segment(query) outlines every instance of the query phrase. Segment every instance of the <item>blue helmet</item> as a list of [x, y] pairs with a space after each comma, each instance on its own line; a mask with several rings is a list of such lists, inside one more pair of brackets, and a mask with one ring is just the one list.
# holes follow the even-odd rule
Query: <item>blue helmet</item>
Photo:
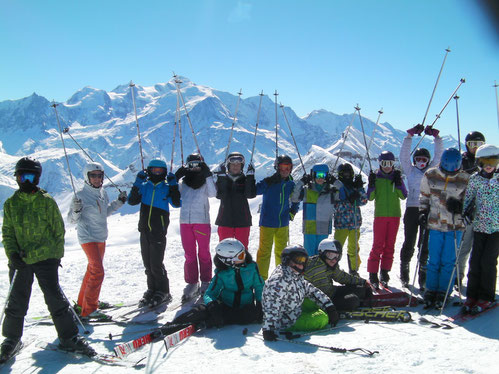
[[460, 170], [462, 162], [462, 158], [461, 154], [457, 149], [453, 148], [447, 148], [442, 154], [440, 162], [440, 170], [447, 174], [452, 174], [456, 173]]
[[316, 178], [317, 173], [323, 173], [324, 175], [324, 179], [326, 178], [329, 172], [329, 168], [328, 165], [324, 164], [318, 164], [313, 166], [311, 172], [311, 176], [314, 178]]
[[167, 165], [166, 164], [163, 160], [158, 159], [154, 159], [150, 161], [147, 168], [158, 167], [162, 168], [167, 169]]

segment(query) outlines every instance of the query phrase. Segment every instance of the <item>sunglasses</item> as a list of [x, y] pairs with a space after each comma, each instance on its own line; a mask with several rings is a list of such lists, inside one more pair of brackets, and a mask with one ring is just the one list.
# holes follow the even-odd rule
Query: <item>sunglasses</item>
[[286, 171], [290, 172], [292, 169], [292, 164], [286, 163], [281, 163], [280, 165], [279, 163], [279, 167], [278, 165], [280, 171]]
[[191, 168], [189, 169], [200, 167], [201, 163], [200, 161], [191, 161], [187, 163], [188, 168]]
[[232, 164], [243, 163], [244, 163], [244, 158], [241, 156], [232, 156], [228, 158], [228, 162]]
[[315, 178], [318, 179], [325, 179], [327, 177], [327, 173], [323, 172], [316, 172], [315, 174]]
[[469, 148], [477, 148], [486, 143], [483, 141], [467, 141], [466, 144], [468, 147]]
[[165, 169], [160, 167], [153, 167], [149, 169], [151, 173], [155, 175], [159, 175], [165, 173]]
[[89, 177], [92, 178], [96, 178], [96, 179], [98, 178], [103, 179], [104, 175], [104, 173], [88, 173]]
[[339, 255], [337, 252], [330, 251], [326, 251], [325, 253], [325, 257], [330, 260], [335, 260], [339, 259], [340, 256]]
[[429, 161], [427, 157], [421, 156], [417, 156], [416, 158], [415, 156], [415, 161], [419, 163], [427, 163]]
[[295, 263], [296, 264], [301, 265], [305, 265], [308, 259], [308, 257], [304, 255], [293, 255], [295, 256], [291, 257], [291, 261]]
[[24, 173], [20, 175], [20, 179], [21, 183], [29, 182], [33, 184], [36, 177], [36, 176], [34, 173]]
[[384, 160], [380, 161], [380, 167], [386, 168], [393, 167], [395, 163], [395, 161], [391, 160]]

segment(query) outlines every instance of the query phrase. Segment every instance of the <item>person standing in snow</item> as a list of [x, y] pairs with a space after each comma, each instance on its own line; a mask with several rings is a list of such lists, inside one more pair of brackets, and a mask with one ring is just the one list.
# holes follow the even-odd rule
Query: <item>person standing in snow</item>
[[217, 175], [216, 186], [217, 192], [216, 196], [220, 201], [219, 209], [215, 224], [218, 225], [219, 242], [227, 238], [236, 238], [248, 249], [250, 229], [252, 222], [251, 212], [249, 206], [248, 199], [256, 197], [256, 189], [253, 165], [249, 164], [246, 176], [243, 172], [245, 161], [244, 157], [241, 153], [233, 152], [228, 155], [225, 163], [221, 164], [216, 174]]
[[463, 312], [476, 314], [494, 305], [496, 292], [497, 262], [499, 251], [499, 176], [496, 171], [499, 163], [499, 147], [490, 144], [486, 144], [479, 147], [476, 152], [475, 157], [478, 161], [480, 171], [472, 175], [467, 186], [463, 207], [463, 214], [466, 219], [471, 220], [474, 234], [466, 294], [466, 301], [463, 307]]
[[331, 175], [329, 175], [329, 167], [325, 164], [319, 164], [313, 166], [310, 174], [305, 174], [300, 181], [296, 183], [291, 199], [292, 203], [298, 203], [303, 200], [303, 224], [304, 246], [310, 256], [317, 255], [319, 243], [326, 238], [332, 233], [332, 222], [334, 211], [334, 191], [330, 186], [336, 179]]
[[34, 275], [36, 276], [52, 318], [59, 338], [60, 349], [77, 352], [88, 355], [95, 355], [95, 352], [84, 338], [78, 335], [78, 328], [75, 323], [69, 304], [59, 285], [58, 271], [64, 252], [64, 240], [65, 230], [62, 216], [55, 200], [45, 191], [37, 187], [42, 171], [42, 167], [39, 161], [24, 156], [15, 165], [15, 176], [19, 189], [4, 202], [4, 217], [2, 229], [3, 245], [9, 261], [9, 277], [12, 287], [9, 299], [6, 301], [5, 316], [2, 327], [2, 334], [5, 338], [0, 348], [0, 361], [5, 362], [21, 345], [21, 339], [23, 332], [24, 318], [28, 309]]
[[465, 192], [470, 175], [461, 169], [462, 156], [456, 148], [448, 148], [442, 154], [439, 167], [432, 168], [425, 172], [421, 182], [420, 193], [420, 212], [419, 223], [427, 227], [429, 231], [429, 257], [427, 269], [426, 290], [424, 297], [425, 304], [428, 308], [434, 305], [438, 308], [442, 307], [450, 284], [455, 280], [450, 277], [457, 275], [453, 270], [456, 265], [456, 256], [457, 250], [456, 245], [460, 242], [464, 228], [461, 216]]
[[268, 177], [257, 183], [257, 195], [263, 195], [262, 202], [259, 225], [260, 225], [260, 233], [259, 246], [257, 254], [257, 261], [260, 273], [265, 281], [268, 277], [268, 274], [273, 245], [275, 240], [274, 253], [276, 266], [281, 262], [281, 253], [287, 243], [289, 236], [289, 221], [293, 219], [299, 208], [299, 203], [289, 201], [295, 185], [290, 174], [293, 166], [291, 158], [286, 155], [279, 155], [275, 161], [274, 167], [276, 171], [272, 176]]
[[181, 204], [180, 196], [176, 176], [172, 173], [167, 173], [167, 165], [163, 160], [155, 159], [150, 161], [146, 170], [138, 173], [128, 198], [128, 204], [133, 205], [141, 204], [138, 228], [140, 236], [141, 253], [147, 279], [147, 289], [139, 303], [140, 307], [148, 306], [153, 307], [164, 303], [168, 303], [172, 300], [167, 273], [163, 263], [166, 246], [166, 236], [169, 223], [169, 206], [178, 208]]
[[[383, 151], [380, 155], [378, 159], [380, 167], [377, 173], [371, 172], [369, 176], [369, 183], [367, 193], [369, 200], [375, 200], [375, 216], [373, 226], [373, 246], [370, 253], [367, 266], [369, 274], [369, 281], [377, 289], [380, 283], [386, 287], [390, 278], [389, 275], [393, 262], [394, 248], [397, 234], [400, 222], [401, 211], [400, 206], [400, 200], [404, 200], [407, 196], [407, 190], [402, 180], [401, 171], [394, 169], [395, 158], [392, 152], [387, 151]], [[378, 271], [380, 268], [380, 276], [378, 279]]]
[[303, 275], [308, 258], [307, 250], [299, 245], [291, 245], [282, 250], [281, 261], [265, 284], [263, 292], [262, 304], [263, 310], [263, 336], [266, 341], [273, 341], [277, 340], [279, 332], [286, 331], [310, 331], [322, 329], [328, 324], [336, 325], [339, 315], [334, 305], [326, 294], [304, 279]]
[[104, 170], [101, 164], [96, 162], [89, 162], [83, 169], [84, 187], [76, 193], [72, 200], [68, 214], [69, 222], [77, 224], [77, 233], [79, 242], [88, 259], [87, 269], [79, 293], [77, 304], [81, 317], [103, 317], [102, 313], [98, 313], [100, 291], [104, 276], [103, 258], [105, 251], [106, 240], [108, 236], [107, 217], [122, 206], [127, 200], [127, 193], [123, 191], [119, 195], [117, 200], [110, 203], [107, 193], [103, 187]]
[[[204, 293], [212, 277], [212, 263], [209, 246], [210, 242], [211, 230], [208, 197], [216, 197], [216, 189], [212, 174], [201, 155], [195, 152], [187, 157], [185, 166], [180, 167], [175, 174], [179, 181], [182, 200], [182, 206], [180, 212], [180, 233], [183, 247], [185, 252], [184, 279], [187, 284], [184, 289], [182, 298], [183, 302], [193, 298], [199, 293]], [[201, 280], [201, 286], [198, 285]]]
[[407, 130], [408, 135], [404, 138], [399, 157], [402, 169], [407, 179], [408, 193], [406, 208], [403, 219], [404, 227], [404, 241], [400, 253], [400, 277], [403, 287], [409, 286], [409, 272], [410, 262], [414, 252], [414, 248], [419, 228], [419, 235], [418, 246], [421, 252], [419, 255], [419, 274], [418, 281], [420, 289], [424, 290], [426, 279], [426, 267], [428, 256], [428, 231], [420, 229], [418, 222], [419, 216], [419, 200], [421, 180], [426, 170], [437, 165], [440, 161], [440, 158], [443, 151], [443, 141], [439, 134], [439, 130], [428, 127], [425, 133], [434, 137], [435, 148], [433, 161], [429, 151], [425, 148], [420, 148], [416, 149], [411, 159], [412, 139], [415, 134], [420, 135], [424, 128], [421, 124]]

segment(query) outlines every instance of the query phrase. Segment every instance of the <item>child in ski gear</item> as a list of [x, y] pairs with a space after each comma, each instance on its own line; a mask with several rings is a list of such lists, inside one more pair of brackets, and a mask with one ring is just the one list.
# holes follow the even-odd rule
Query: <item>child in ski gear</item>
[[[478, 167], [477, 160], [475, 156], [478, 148], [484, 144], [485, 144], [485, 138], [483, 134], [477, 131], [468, 133], [465, 139], [466, 151], [462, 155], [462, 169], [471, 175], [478, 171]], [[474, 231], [471, 224], [466, 224], [466, 226], [460, 245], [458, 260], [459, 273], [457, 279], [457, 284], [460, 288], [464, 279], [465, 271], [469, 256], [473, 245]]]
[[215, 249], [216, 253], [214, 257], [215, 274], [203, 296], [204, 304], [197, 305], [187, 312], [180, 315], [171, 322], [163, 326], [163, 328], [171, 327], [170, 333], [179, 330], [183, 325], [192, 323], [197, 326], [216, 327], [232, 324], [239, 324], [262, 323], [262, 294], [264, 282], [259, 274], [257, 265], [254, 261], [244, 245], [235, 238], [227, 238], [218, 243]]
[[263, 292], [263, 338], [269, 341], [276, 340], [280, 331], [309, 331], [324, 328], [327, 324], [336, 325], [339, 316], [334, 305], [327, 295], [304, 279], [303, 275], [308, 257], [307, 251], [301, 245], [292, 245], [285, 248], [282, 252], [281, 264], [277, 266], [271, 276], [265, 284]]
[[335, 227], [334, 239], [338, 240], [342, 247], [348, 238], [348, 244], [347, 257], [350, 274], [358, 276], [358, 271], [361, 261], [359, 254], [360, 249], [358, 243], [360, 236], [360, 228], [362, 224], [362, 219], [360, 207], [367, 204], [367, 196], [363, 187], [363, 182], [360, 174], [354, 177], [354, 171], [352, 165], [346, 163], [338, 165], [338, 179], [334, 184], [334, 188], [338, 191], [335, 197], [334, 227]]
[[407, 179], [408, 193], [405, 212], [403, 217], [404, 229], [404, 242], [401, 249], [400, 256], [400, 276], [403, 286], [408, 286], [409, 282], [409, 268], [419, 230], [418, 248], [421, 252], [418, 257], [419, 261], [418, 267], [419, 271], [418, 281], [420, 289], [424, 290], [426, 278], [426, 267], [428, 256], [428, 231], [420, 228], [418, 223], [419, 215], [419, 200], [421, 180], [426, 170], [430, 168], [438, 165], [443, 149], [443, 140], [438, 134], [438, 130], [432, 128], [432, 134], [434, 134], [434, 158], [432, 159], [429, 151], [425, 148], [419, 148], [414, 151], [411, 160], [412, 139], [415, 134], [419, 135], [422, 125], [418, 125], [408, 130], [407, 129], [408, 136], [404, 138], [399, 157], [402, 169]]
[[167, 173], [167, 166], [163, 160], [153, 159], [148, 165], [147, 170], [138, 173], [128, 198], [128, 204], [133, 205], [141, 204], [138, 228], [140, 236], [141, 253], [147, 279], [147, 290], [140, 301], [138, 306], [156, 306], [165, 302], [167, 303], [171, 301], [169, 282], [166, 270], [163, 263], [166, 246], [166, 236], [169, 223], [169, 205], [179, 208], [181, 203], [177, 180], [173, 173]]
[[250, 228], [252, 224], [252, 218], [248, 202], [248, 199], [256, 197], [256, 189], [253, 165], [249, 164], [246, 176], [243, 171], [245, 160], [243, 155], [237, 152], [233, 152], [228, 155], [225, 164], [220, 165], [217, 175], [216, 186], [217, 192], [216, 197], [220, 200], [220, 204], [217, 218], [215, 224], [218, 225], [218, 233], [220, 242], [226, 238], [237, 238], [247, 249], [249, 240]]
[[80, 290], [78, 298], [78, 305], [81, 309], [81, 316], [86, 317], [92, 314], [98, 314], [99, 296], [104, 276], [103, 258], [105, 251], [106, 240], [108, 236], [107, 217], [122, 206], [127, 200], [126, 192], [121, 192], [117, 200], [110, 203], [107, 193], [103, 187], [104, 171], [102, 165], [96, 162], [92, 162], [85, 165], [83, 172], [84, 184], [83, 188], [75, 194], [72, 200], [68, 214], [69, 221], [77, 224], [77, 232], [79, 242], [88, 259], [88, 266]]
[[[352, 311], [361, 306], [370, 306], [372, 296], [370, 283], [368, 281], [344, 271], [338, 266], [342, 256], [342, 248], [341, 243], [337, 240], [326, 238], [319, 245], [318, 250], [319, 254], [315, 256], [309, 257], [305, 267], [304, 278], [327, 295], [332, 301], [337, 309], [341, 311]], [[335, 286], [334, 282], [342, 283], [342, 286]]]
[[316, 255], [319, 244], [322, 240], [328, 237], [332, 232], [332, 222], [334, 211], [334, 191], [331, 187], [331, 183], [335, 181], [334, 177], [329, 175], [329, 167], [325, 164], [313, 165], [310, 175], [306, 174], [296, 184], [290, 200], [294, 203], [298, 203], [303, 200], [303, 224], [304, 246], [310, 256]]
[[421, 225], [425, 225], [429, 231], [429, 259], [427, 267], [427, 273], [425, 299], [425, 304], [429, 307], [434, 304], [438, 307], [442, 306], [450, 285], [456, 274], [453, 269], [456, 264], [457, 245], [460, 241], [464, 227], [461, 216], [462, 204], [469, 176], [466, 172], [461, 169], [461, 154], [455, 148], [448, 148], [442, 154], [439, 166], [428, 170], [422, 178], [420, 192], [420, 216], [419, 221]]
[[24, 318], [28, 310], [34, 274], [36, 276], [59, 337], [61, 349], [75, 350], [86, 355], [94, 355], [95, 352], [84, 338], [78, 335], [78, 329], [73, 318], [69, 304], [60, 287], [58, 279], [58, 271], [64, 252], [64, 223], [56, 202], [48, 193], [38, 187], [42, 169], [40, 162], [24, 156], [16, 163], [15, 176], [19, 189], [4, 202], [4, 217], [2, 229], [4, 250], [9, 260], [9, 279], [13, 283], [9, 299], [6, 301], [5, 316], [2, 327], [2, 333], [5, 339], [0, 348], [0, 360], [5, 361], [20, 347], [23, 330]]
[[[212, 264], [209, 245], [211, 232], [208, 197], [216, 197], [216, 189], [212, 174], [201, 155], [196, 152], [187, 157], [186, 164], [177, 170], [176, 175], [180, 185], [180, 193], [182, 197], [182, 206], [180, 212], [180, 234], [185, 254], [184, 273], [184, 279], [187, 284], [184, 289], [182, 299], [186, 301], [206, 290], [212, 277]], [[202, 283], [199, 289], [199, 279]]]
[[290, 174], [293, 166], [291, 158], [286, 155], [280, 155], [276, 160], [274, 166], [276, 172], [271, 176], [264, 179], [257, 184], [257, 195], [263, 195], [260, 218], [259, 222], [260, 228], [260, 233], [259, 246], [257, 254], [257, 261], [260, 273], [265, 281], [268, 277], [268, 273], [273, 245], [275, 240], [274, 250], [275, 262], [276, 266], [281, 262], [281, 253], [287, 243], [289, 235], [289, 221], [293, 219], [299, 208], [299, 203], [290, 203], [290, 198], [295, 185]]
[[[481, 170], [471, 176], [466, 191], [463, 207], [463, 215], [467, 218], [473, 220], [472, 226], [474, 234], [466, 294], [466, 300], [464, 308], [464, 312], [478, 313], [492, 306], [494, 302], [496, 292], [497, 260], [499, 253], [499, 176], [496, 172], [499, 161], [499, 147], [490, 144], [486, 144], [479, 147], [475, 155]], [[473, 211], [477, 212], [473, 219]]]
[[[371, 172], [369, 178], [369, 182], [367, 194], [370, 200], [375, 200], [375, 216], [373, 226], [373, 246], [370, 253], [367, 266], [371, 283], [377, 288], [380, 282], [386, 287], [389, 280], [389, 273], [393, 263], [394, 247], [399, 226], [401, 213], [400, 204], [400, 200], [404, 200], [407, 196], [407, 190], [402, 180], [401, 171], [394, 169], [395, 158], [392, 152], [387, 151], [383, 151], [380, 155], [378, 159], [380, 167], [377, 173]], [[380, 268], [380, 279], [377, 274]]]

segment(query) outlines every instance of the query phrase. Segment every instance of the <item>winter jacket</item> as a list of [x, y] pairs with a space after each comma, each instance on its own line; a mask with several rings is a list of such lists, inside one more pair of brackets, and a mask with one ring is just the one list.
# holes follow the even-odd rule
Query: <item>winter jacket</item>
[[[76, 197], [73, 197], [72, 203], [68, 213], [68, 218], [71, 223], [76, 223], [79, 243], [83, 244], [91, 242], [105, 242], [108, 236], [107, 219], [112, 213], [121, 207], [124, 203], [118, 200], [109, 203], [109, 199], [107, 193], [103, 187], [95, 188], [85, 183], [83, 189], [76, 193]], [[83, 206], [82, 211], [77, 213], [72, 209], [75, 199], [81, 199]]]
[[216, 197], [216, 187], [212, 176], [209, 176], [201, 187], [195, 189], [188, 186], [183, 179], [179, 184], [179, 188], [182, 199], [182, 206], [180, 212], [180, 223], [192, 224], [196, 223], [201, 224], [210, 224], [209, 203], [208, 197]]
[[278, 228], [288, 226], [289, 224], [289, 213], [295, 215], [299, 208], [299, 203], [292, 203], [290, 208], [290, 198], [295, 185], [295, 184], [290, 176], [283, 180], [277, 172], [275, 174], [262, 180], [256, 185], [257, 195], [263, 195], [259, 225], [266, 227]]
[[138, 228], [140, 232], [148, 232], [160, 236], [166, 236], [169, 221], [169, 205], [176, 207], [180, 207], [181, 203], [180, 194], [176, 186], [170, 186], [165, 180], [154, 184], [151, 180], [145, 181], [135, 181], [128, 198], [128, 204], [133, 205], [141, 204]]
[[406, 207], [419, 207], [419, 200], [421, 179], [422, 179], [425, 171], [432, 167], [438, 166], [443, 150], [443, 141], [441, 137], [435, 138], [434, 142], [435, 146], [433, 159], [428, 163], [426, 168], [422, 170], [413, 165], [411, 155], [412, 137], [406, 136], [403, 141], [399, 157], [403, 172], [406, 177], [408, 189], [408, 195], [406, 205]]
[[[350, 230], [359, 229], [362, 224], [362, 218], [360, 208], [360, 206], [366, 205], [368, 200], [364, 188], [356, 189], [351, 186], [348, 186], [338, 180], [333, 184], [337, 191], [335, 199], [335, 204], [334, 225], [335, 229], [346, 229]], [[354, 191], [359, 192], [360, 196], [352, 203], [349, 198]]]
[[334, 305], [327, 295], [303, 278], [303, 276], [296, 273], [288, 266], [278, 265], [270, 277], [266, 282], [263, 290], [262, 307], [264, 315], [263, 330], [272, 330], [276, 331], [283, 330], [292, 326], [301, 314], [303, 300], [307, 297], [316, 303], [320, 308], [325, 309]]
[[462, 169], [470, 175], [474, 173], [478, 170], [478, 167], [476, 159], [474, 154], [468, 152], [464, 152], [462, 155]]
[[460, 214], [455, 214], [453, 224], [453, 214], [448, 211], [446, 207], [446, 202], [449, 197], [453, 197], [463, 202], [467, 184], [470, 176], [466, 172], [461, 170], [455, 175], [447, 175], [440, 170], [438, 166], [429, 170], [425, 173], [421, 182], [420, 201], [420, 211], [429, 211], [427, 227], [430, 229], [447, 232], [447, 231], [464, 230], [464, 225]]
[[248, 251], [246, 257], [246, 261], [244, 265], [239, 267], [229, 267], [223, 264], [215, 258], [216, 267], [214, 276], [211, 281], [209, 286], [204, 295], [204, 302], [207, 304], [213, 301], [220, 300], [226, 305], [232, 308], [240, 308], [244, 306], [256, 302], [261, 302], [264, 282], [258, 271], [257, 265], [252, 259]]
[[3, 243], [6, 254], [9, 258], [12, 253], [17, 252], [20, 254], [26, 264], [32, 264], [49, 259], [59, 259], [63, 257], [64, 253], [64, 237], [65, 231], [62, 217], [56, 202], [46, 191], [40, 189], [33, 193], [26, 193], [17, 191], [9, 198], [4, 202], [4, 217], [2, 229]]
[[319, 185], [315, 183], [305, 186], [300, 179], [295, 186], [291, 198], [292, 203], [298, 203], [303, 199], [303, 233], [315, 235], [328, 235], [332, 233], [332, 222], [334, 211], [334, 193], [329, 184]]
[[489, 234], [499, 231], [499, 175], [495, 173], [491, 179], [486, 178], [478, 173], [471, 175], [466, 192], [463, 207], [463, 213], [474, 202], [476, 210], [475, 217], [473, 221], [473, 231]]
[[401, 217], [400, 200], [405, 200], [407, 196], [407, 191], [403, 182], [398, 188], [393, 182], [393, 177], [394, 173], [393, 170], [390, 174], [386, 174], [379, 170], [378, 169], [376, 176], [375, 188], [369, 187], [367, 193], [369, 200], [375, 200], [375, 217]]
[[305, 279], [330, 297], [332, 297], [335, 289], [333, 281], [337, 282], [343, 285], [364, 285], [366, 281], [359, 277], [350, 274], [342, 270], [337, 263], [334, 267], [331, 267], [325, 263], [319, 255], [317, 255], [309, 258], [306, 264], [304, 276]]
[[217, 218], [215, 224], [219, 226], [234, 227], [248, 227], [252, 225], [252, 217], [247, 199], [256, 197], [256, 188], [254, 175], [247, 175], [242, 174], [234, 179], [228, 175], [218, 176], [216, 184], [216, 197], [220, 200], [220, 204]]

